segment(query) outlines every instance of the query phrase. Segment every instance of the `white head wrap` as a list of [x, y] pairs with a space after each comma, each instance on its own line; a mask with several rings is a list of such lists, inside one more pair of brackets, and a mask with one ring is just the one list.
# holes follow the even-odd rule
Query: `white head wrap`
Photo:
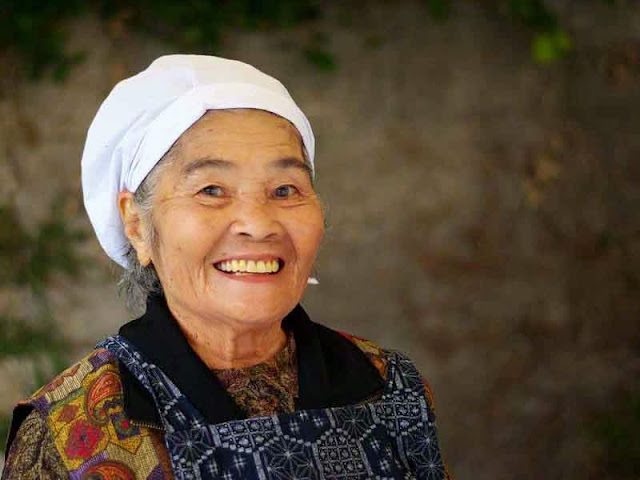
[[117, 205], [117, 194], [124, 190], [135, 192], [147, 175], [178, 138], [208, 110], [240, 108], [249, 108], [269, 111], [290, 121], [299, 131], [313, 169], [315, 145], [314, 136], [309, 121], [280, 82], [245, 63], [211, 56], [191, 55], [171, 55], [158, 58], [144, 71], [117, 84], [100, 107], [89, 129], [82, 159], [82, 183], [85, 206], [101, 246], [111, 258], [123, 267], [127, 266], [126, 256], [128, 244]]

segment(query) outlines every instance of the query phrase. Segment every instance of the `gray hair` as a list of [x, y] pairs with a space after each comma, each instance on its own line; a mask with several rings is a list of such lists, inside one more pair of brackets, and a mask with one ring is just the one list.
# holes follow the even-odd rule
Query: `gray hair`
[[[125, 296], [125, 305], [130, 312], [143, 312], [146, 306], [147, 301], [150, 296], [164, 293], [156, 270], [152, 263], [146, 266], [141, 265], [134, 247], [129, 243], [126, 254], [128, 266], [123, 270], [118, 285], [120, 294]], [[133, 199], [140, 212], [142, 221], [147, 227], [144, 233], [146, 239], [154, 247], [158, 241], [156, 229], [153, 227], [152, 214], [157, 185], [162, 174], [173, 161], [179, 153], [179, 139], [159, 161], [149, 173], [134, 193]], [[307, 150], [303, 142], [301, 140], [303, 161], [311, 173], [311, 164]], [[315, 179], [311, 175], [311, 182], [314, 187]]]
[[[126, 257], [128, 266], [124, 269], [118, 284], [120, 293], [125, 295], [125, 306], [132, 312], [144, 311], [149, 296], [163, 293], [163, 289], [155, 267], [151, 262], [146, 266], [141, 265], [135, 248], [129, 243], [127, 248]], [[162, 174], [170, 164], [175, 156], [176, 149], [172, 147], [152, 169], [133, 195], [134, 204], [138, 207], [141, 219], [146, 227], [143, 234], [151, 245], [155, 245], [157, 241], [157, 233], [152, 221], [152, 210], [158, 183]]]

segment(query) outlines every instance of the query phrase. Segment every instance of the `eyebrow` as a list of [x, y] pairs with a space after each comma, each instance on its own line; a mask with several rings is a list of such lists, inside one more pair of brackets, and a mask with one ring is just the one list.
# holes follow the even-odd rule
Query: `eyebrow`
[[212, 158], [204, 157], [206, 158], [201, 158], [190, 163], [184, 167], [183, 172], [184, 176], [188, 176], [192, 174], [196, 171], [203, 168], [213, 168], [217, 169], [228, 170], [234, 168], [235, 166], [233, 163], [222, 159]]
[[285, 157], [270, 163], [272, 166], [279, 169], [295, 168], [304, 171], [312, 179], [312, 171], [311, 167], [307, 163], [296, 157]]
[[[183, 172], [184, 176], [189, 176], [194, 173], [194, 172], [203, 168], [211, 168], [225, 170], [233, 169], [238, 167], [232, 162], [217, 158], [204, 157], [190, 163], [184, 167]], [[282, 170], [290, 168], [294, 168], [299, 169], [306, 173], [312, 179], [312, 169], [307, 163], [296, 157], [285, 157], [280, 159], [270, 162], [270, 167]]]

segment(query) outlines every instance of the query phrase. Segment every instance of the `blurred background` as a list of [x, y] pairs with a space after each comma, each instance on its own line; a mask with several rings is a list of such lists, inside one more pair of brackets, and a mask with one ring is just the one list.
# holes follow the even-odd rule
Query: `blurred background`
[[639, 479], [640, 471], [640, 2], [633, 0], [346, 0], [106, 1], [50, 0], [46, 2], [5, 0], [0, 5], [0, 437], [5, 438], [12, 405], [84, 353], [130, 317], [117, 293], [118, 270], [99, 249], [81, 203], [80, 160], [86, 130], [101, 101], [118, 81], [146, 67], [158, 55], [180, 52], [212, 53], [248, 62], [283, 81], [310, 119], [317, 135], [318, 190], [327, 205], [329, 228], [315, 271], [321, 285], [310, 287], [303, 302], [313, 319], [406, 352], [415, 360], [434, 389], [442, 452], [456, 479]]

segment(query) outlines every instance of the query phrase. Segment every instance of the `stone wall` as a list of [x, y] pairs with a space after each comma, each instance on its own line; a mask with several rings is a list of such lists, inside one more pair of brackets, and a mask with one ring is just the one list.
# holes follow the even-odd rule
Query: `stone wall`
[[[489, 13], [479, 2], [460, 2], [448, 23], [435, 25], [420, 2], [366, 2], [331, 7], [317, 23], [280, 33], [230, 33], [220, 54], [246, 61], [281, 79], [311, 119], [317, 136], [318, 188], [327, 206], [329, 227], [316, 270], [321, 285], [309, 287], [304, 303], [314, 319], [407, 352], [415, 359], [434, 388], [443, 452], [457, 479], [591, 478], [602, 474], [602, 450], [587, 429], [595, 414], [611, 409], [626, 391], [638, 391], [638, 378], [640, 203], [638, 155], [640, 151], [640, 7], [629, 1], [612, 10], [599, 2], [552, 2], [576, 42], [573, 56], [555, 65], [539, 67], [530, 60], [528, 34]], [[25, 228], [33, 228], [50, 213], [50, 205], [64, 192], [64, 217], [76, 227], [91, 232], [80, 202], [79, 161], [86, 128], [99, 104], [116, 81], [145, 67], [155, 57], [175, 49], [147, 37], [110, 28], [87, 16], [72, 24], [71, 49], [85, 49], [88, 55], [63, 84], [6, 82], [0, 104], [0, 147], [7, 161], [0, 162], [1, 201], [16, 205]], [[46, 292], [55, 316], [78, 357], [128, 317], [115, 292], [116, 273], [91, 237], [80, 246], [89, 261], [80, 278], [59, 276]], [[6, 389], [0, 392], [0, 407], [6, 411], [29, 387], [34, 364], [13, 359], [0, 363]], [[325, 33], [339, 69], [321, 73], [308, 65], [299, 51], [313, 31]], [[30, 309], [30, 294], [24, 289], [4, 289], [1, 307], [23, 314]]]

